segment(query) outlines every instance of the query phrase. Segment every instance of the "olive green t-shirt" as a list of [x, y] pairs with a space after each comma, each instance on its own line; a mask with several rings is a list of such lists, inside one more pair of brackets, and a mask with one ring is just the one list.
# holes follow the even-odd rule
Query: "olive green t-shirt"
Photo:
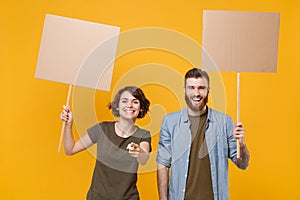
[[210, 163], [208, 154], [207, 147], [205, 140], [205, 131], [207, 116], [207, 112], [199, 116], [189, 116], [191, 123], [192, 142], [191, 147], [189, 161], [188, 175], [187, 180], [185, 194], [185, 200], [213, 200], [213, 194], [211, 174]]
[[88, 133], [93, 143], [97, 143], [97, 158], [91, 185], [87, 195], [87, 200], [139, 200], [139, 194], [136, 186], [137, 178], [138, 163], [136, 159], [131, 156], [126, 148], [129, 143], [133, 142], [137, 144], [143, 141], [149, 142], [151, 151], [151, 137], [149, 131], [144, 130], [137, 127], [137, 129], [135, 133], [129, 137], [123, 138], [118, 136], [115, 131], [115, 122], [102, 122], [88, 129]]

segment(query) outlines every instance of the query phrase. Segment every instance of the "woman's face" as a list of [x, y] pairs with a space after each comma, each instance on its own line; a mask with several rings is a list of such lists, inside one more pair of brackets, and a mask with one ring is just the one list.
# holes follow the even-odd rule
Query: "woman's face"
[[135, 121], [138, 115], [139, 115], [140, 107], [140, 101], [130, 94], [129, 91], [124, 91], [121, 95], [118, 108], [119, 108], [119, 113], [121, 118], [130, 119]]

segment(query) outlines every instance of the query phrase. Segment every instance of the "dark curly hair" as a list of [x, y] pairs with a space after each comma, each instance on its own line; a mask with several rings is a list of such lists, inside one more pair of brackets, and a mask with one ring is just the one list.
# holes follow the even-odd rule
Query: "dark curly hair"
[[138, 115], [137, 118], [143, 118], [147, 113], [149, 109], [150, 103], [150, 102], [146, 97], [141, 89], [137, 87], [133, 86], [126, 86], [118, 91], [118, 92], [111, 103], [109, 103], [108, 108], [112, 110], [112, 114], [116, 117], [119, 117], [120, 115], [118, 108], [119, 104], [120, 98], [123, 92], [127, 91], [133, 96], [140, 101], [140, 110]]

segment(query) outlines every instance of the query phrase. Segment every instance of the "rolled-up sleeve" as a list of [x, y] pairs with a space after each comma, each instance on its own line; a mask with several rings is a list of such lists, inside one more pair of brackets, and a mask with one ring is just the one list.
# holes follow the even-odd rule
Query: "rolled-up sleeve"
[[170, 131], [168, 128], [168, 123], [167, 116], [165, 116], [162, 123], [160, 131], [160, 134], [158, 146], [158, 152], [157, 157], [156, 159], [157, 163], [161, 164], [169, 168], [170, 167], [171, 167], [172, 156], [171, 155], [171, 136]]
[[229, 158], [237, 165], [237, 148], [236, 141], [233, 135], [234, 125], [234, 123], [231, 117], [227, 116], [226, 117], [226, 131], [228, 143]]

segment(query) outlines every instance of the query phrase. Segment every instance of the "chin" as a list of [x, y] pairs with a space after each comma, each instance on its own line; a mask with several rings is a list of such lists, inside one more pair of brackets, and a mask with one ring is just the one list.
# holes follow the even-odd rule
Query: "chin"
[[124, 119], [131, 120], [135, 121], [137, 118], [137, 116], [123, 116]]

